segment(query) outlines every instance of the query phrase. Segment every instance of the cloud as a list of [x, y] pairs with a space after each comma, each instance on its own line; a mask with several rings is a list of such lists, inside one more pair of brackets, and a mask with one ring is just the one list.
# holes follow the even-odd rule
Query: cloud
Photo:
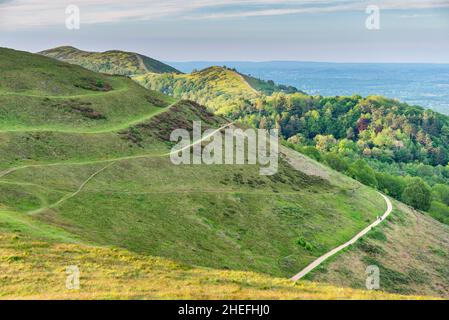
[[[38, 1], [30, 0], [0, 0], [0, 28], [5, 29], [15, 29], [54, 25], [64, 25], [66, 17], [65, 8], [71, 4], [77, 5], [81, 12], [81, 23], [91, 24], [122, 21], [127, 20], [184, 19], [226, 19], [265, 16], [274, 16], [298, 14], [364, 10], [367, 5], [372, 4], [372, 0], [193, 0], [189, 1], [183, 0], [62, 0], [55, 1], [45, 0]], [[449, 7], [449, 0], [377, 0], [376, 4], [382, 9], [387, 10], [394, 9], [398, 10], [405, 9], [425, 9]]]

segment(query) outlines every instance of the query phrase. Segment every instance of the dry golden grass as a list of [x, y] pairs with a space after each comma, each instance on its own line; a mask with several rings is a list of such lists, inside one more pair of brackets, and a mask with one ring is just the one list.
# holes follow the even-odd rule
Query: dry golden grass
[[[187, 267], [166, 259], [139, 255], [120, 249], [90, 246], [79, 244], [60, 244], [35, 240], [12, 233], [0, 233], [0, 298], [5, 299], [420, 299], [424, 297], [412, 296], [403, 296], [378, 292], [341, 288], [304, 281], [295, 284], [287, 279], [275, 278], [258, 273]], [[66, 266], [77, 265], [80, 271], [80, 290], [66, 290]]]

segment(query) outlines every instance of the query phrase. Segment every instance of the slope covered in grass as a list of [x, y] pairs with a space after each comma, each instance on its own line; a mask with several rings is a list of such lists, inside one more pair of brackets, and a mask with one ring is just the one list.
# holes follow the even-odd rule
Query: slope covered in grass
[[[141, 122], [129, 122], [129, 117], [117, 117], [117, 122], [104, 118], [104, 125], [87, 130], [72, 118], [49, 117], [40, 119], [42, 127], [34, 125], [37, 121], [33, 113], [21, 106], [8, 106], [5, 110], [6, 117], [15, 114], [34, 120], [22, 121], [23, 130], [10, 131], [7, 124], [0, 127], [2, 156], [5, 161], [0, 176], [1, 200], [6, 209], [33, 215], [40, 220], [59, 226], [87, 240], [106, 245], [113, 244], [138, 252], [173, 258], [186, 263], [221, 268], [261, 271], [275, 275], [290, 276], [312, 259], [344, 240], [348, 239], [383, 210], [382, 200], [366, 187], [355, 193], [352, 189], [360, 186], [350, 185], [343, 187], [293, 169], [287, 161], [281, 160], [279, 173], [268, 177], [259, 176], [259, 166], [205, 166], [174, 166], [168, 154], [172, 145], [168, 140], [171, 131], [180, 128], [191, 130], [193, 120], [201, 120], [204, 128], [217, 128], [226, 123], [225, 119], [213, 115], [195, 103], [182, 101], [168, 108], [155, 107], [148, 103], [148, 119], [141, 118]], [[79, 80], [75, 72], [83, 73], [83, 77], [100, 77], [116, 86], [134, 86], [127, 78], [105, 76], [40, 56], [6, 50], [2, 50], [12, 61], [15, 56], [23, 73], [47, 72], [49, 81], [53, 81], [53, 74], [70, 73], [74, 84]], [[116, 100], [104, 105], [104, 114], [138, 109], [136, 102], [143, 96], [157, 97], [166, 105], [170, 98], [159, 97], [135, 84], [135, 91], [126, 89], [119, 105]], [[54, 98], [37, 83], [29, 82], [29, 90], [51, 100], [42, 104], [42, 108], [48, 108]], [[73, 86], [67, 81], [58, 90], [60, 94], [73, 89], [80, 96], [86, 89]], [[114, 90], [94, 92], [98, 99], [107, 99]], [[306, 248], [300, 245], [298, 239], [305, 239], [312, 245]], [[3, 90], [22, 95], [8, 87]], [[14, 64], [9, 61], [8, 70], [13, 70]], [[159, 108], [158, 114], [151, 108]]]
[[[107, 158], [83, 148], [83, 161], [65, 160], [50, 163], [37, 159], [31, 164], [5, 173], [0, 182], [3, 203], [10, 209], [34, 215], [41, 220], [60, 226], [85, 239], [103, 244], [122, 246], [134, 251], [173, 258], [186, 263], [221, 268], [262, 271], [270, 274], [288, 276], [316, 257], [340, 242], [348, 239], [384, 209], [382, 201], [373, 191], [352, 183], [342, 187], [293, 169], [286, 160], [281, 161], [279, 174], [269, 177], [259, 176], [258, 167], [245, 165], [235, 166], [174, 166], [169, 158], [170, 145], [165, 144], [171, 131], [176, 128], [191, 129], [191, 119], [203, 120], [204, 128], [221, 126], [224, 120], [209, 114], [199, 106], [184, 101], [146, 122], [108, 137], [115, 139], [124, 139], [131, 145], [137, 145], [133, 154], [119, 148], [114, 156]], [[90, 177], [101, 170], [78, 194], [55, 206], [59, 200], [71, 195]], [[307, 249], [298, 244], [299, 238], [308, 240], [312, 247]], [[16, 188], [29, 181], [34, 183], [17, 193]]]
[[219, 67], [211, 67], [200, 71], [182, 75], [168, 74], [161, 75], [152, 73], [133, 77], [137, 82], [148, 88], [159, 91], [177, 98], [193, 100], [217, 112], [225, 114], [230, 110], [234, 110], [246, 101], [254, 100], [261, 94], [247, 83], [243, 77], [234, 71]]
[[330, 283], [339, 286], [347, 286], [355, 288], [364, 288], [362, 282], [366, 277], [365, 270], [367, 265], [375, 265], [379, 267], [380, 273], [380, 290], [405, 294], [420, 294], [449, 297], [448, 281], [449, 277], [449, 227], [407, 207], [396, 201], [394, 205], [396, 209], [386, 223], [381, 225], [377, 230], [373, 230], [368, 236], [345, 252], [333, 258], [307, 277], [309, 279]]
[[128, 78], [119, 76], [109, 76], [89, 71], [78, 66], [60, 62], [43, 56], [7, 49], [0, 48], [0, 68], [2, 75], [0, 82], [0, 131], [45, 131], [92, 132], [117, 130], [151, 117], [169, 105], [173, 100], [159, 93], [146, 90]]
[[[0, 210], [0, 267], [2, 271], [0, 278], [0, 299], [188, 299], [421, 299], [425, 297], [393, 295], [381, 292], [370, 292], [330, 286], [316, 283], [304, 282], [295, 284], [288, 280], [255, 273], [192, 267], [163, 258], [140, 255], [118, 248], [88, 245], [59, 229], [49, 227], [29, 218], [13, 213]], [[76, 290], [66, 289], [66, 269], [70, 266], [77, 266], [80, 272], [80, 288]]]
[[200, 71], [193, 72], [190, 74], [160, 74], [150, 73], [143, 75], [134, 76], [133, 79], [147, 88], [162, 92], [176, 98], [189, 99], [197, 102], [220, 114], [228, 114], [237, 110], [249, 103], [253, 102], [264, 94], [270, 94], [274, 92], [296, 92], [296, 88], [275, 85], [274, 83], [265, 81], [241, 74], [234, 70], [223, 67], [211, 67]]
[[114, 50], [102, 52], [89, 52], [80, 50], [70, 46], [64, 46], [42, 51], [40, 54], [66, 62], [83, 66], [85, 68], [97, 72], [119, 75], [128, 75], [142, 74], [150, 72], [157, 73], [180, 73], [179, 71], [172, 67], [154, 59], [136, 53], [117, 50]]
[[[0, 122], [0, 152], [3, 162], [0, 172], [0, 228], [5, 236], [2, 241], [9, 252], [2, 261], [12, 270], [29, 270], [30, 264], [43, 271], [62, 269], [61, 265], [76, 258], [92, 277], [92, 289], [86, 297], [105, 297], [137, 297], [153, 283], [139, 268], [145, 269], [146, 262], [157, 267], [149, 269], [150, 278], [153, 273], [174, 275], [168, 283], [156, 277], [162, 284], [146, 297], [189, 297], [198, 282], [207, 297], [213, 297], [221, 289], [232, 297], [247, 297], [251, 290], [241, 295], [230, 295], [227, 286], [215, 286], [203, 278], [208, 277], [229, 283], [250, 275], [241, 271], [251, 271], [287, 278], [295, 274], [317, 257], [351, 238], [385, 211], [385, 202], [375, 191], [294, 152], [283, 152], [277, 173], [272, 176], [259, 176], [259, 166], [243, 165], [172, 165], [169, 155], [173, 143], [168, 140], [172, 130], [182, 128], [191, 131], [193, 120], [201, 120], [204, 129], [219, 128], [229, 122], [224, 118], [215, 116], [203, 107], [189, 100], [172, 103], [172, 99], [141, 88], [125, 77], [109, 77], [40, 56], [5, 49], [1, 52], [9, 57], [7, 68], [3, 66], [11, 81], [1, 86], [6, 96], [25, 97], [37, 95], [43, 98], [42, 108], [50, 108], [56, 95], [39, 81], [30, 82], [25, 92], [18, 90], [14, 79], [22, 79], [13, 71], [15, 58], [22, 73], [45, 73], [49, 83], [61, 96], [70, 91], [75, 100], [93, 90], [76, 86], [79, 77], [98, 78], [111, 85], [109, 90], [94, 90], [97, 99], [107, 99], [118, 88], [123, 88], [123, 100], [113, 100], [102, 105], [108, 116], [102, 125], [76, 122], [76, 118], [50, 117], [46, 120], [35, 116], [36, 107], [28, 109], [20, 104], [10, 104], [1, 113], [5, 119], [21, 117], [19, 129], [11, 130], [10, 121]], [[49, 289], [23, 288], [9, 274], [0, 285], [8, 289], [9, 295], [44, 295], [68, 297], [59, 291], [55, 291], [48, 277], [40, 278], [37, 283]], [[193, 272], [171, 274], [168, 259], [190, 268]], [[124, 274], [123, 281], [109, 283], [103, 272], [109, 266], [117, 275]], [[123, 288], [140, 280], [145, 284], [136, 292], [123, 293]], [[106, 249], [85, 248], [86, 243], [119, 249], [117, 256]], [[281, 280], [279, 291], [287, 297], [301, 297], [285, 288]], [[177, 296], [169, 283], [190, 288]], [[160, 106], [142, 104], [142, 97], [160, 101]], [[45, 242], [25, 239], [21, 244], [21, 231], [24, 237], [45, 236]], [[114, 257], [128, 255], [126, 266], [120, 265]], [[16, 241], [24, 249], [22, 256], [10, 241]], [[71, 81], [64, 81], [60, 86], [54, 77], [65, 79], [64, 72]], [[265, 297], [278, 297], [274, 287]], [[213, 271], [204, 267], [233, 271]], [[22, 273], [25, 280], [33, 274]], [[143, 263], [132, 264], [133, 258]], [[37, 261], [50, 261], [41, 266]], [[134, 111], [134, 119], [127, 115]], [[96, 269], [102, 272], [94, 277]]]

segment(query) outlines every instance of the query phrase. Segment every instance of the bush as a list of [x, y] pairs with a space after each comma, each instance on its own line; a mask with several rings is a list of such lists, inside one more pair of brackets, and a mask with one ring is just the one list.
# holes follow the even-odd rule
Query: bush
[[432, 191], [432, 192], [434, 199], [445, 204], [447, 206], [449, 206], [449, 186], [441, 184], [437, 184], [433, 186]]
[[410, 179], [402, 194], [402, 201], [407, 204], [417, 209], [427, 211], [431, 208], [431, 188], [420, 178], [416, 177], [411, 179]]
[[393, 197], [400, 200], [403, 192], [406, 186], [406, 182], [404, 178], [402, 177], [396, 177], [391, 175], [387, 173], [376, 173], [376, 178], [378, 182], [378, 189]]
[[318, 161], [322, 160], [321, 159], [321, 155], [319, 151], [314, 147], [310, 146], [305, 146], [300, 149], [300, 152], [305, 155]]
[[297, 241], [298, 244], [302, 247], [309, 251], [312, 251], [313, 250], [313, 246], [302, 237], [300, 237]]
[[378, 187], [378, 183], [376, 178], [375, 171], [363, 160], [358, 160], [352, 164], [349, 168], [348, 173], [351, 177], [357, 180], [366, 185], [377, 188]]
[[430, 215], [435, 219], [443, 223], [448, 224], [449, 224], [449, 206], [437, 201], [433, 201], [431, 204], [431, 207], [429, 211]]
[[336, 154], [332, 153], [329, 153], [323, 156], [324, 160], [327, 164], [329, 166], [333, 169], [340, 172], [344, 172], [348, 170], [349, 166], [347, 162], [340, 156]]

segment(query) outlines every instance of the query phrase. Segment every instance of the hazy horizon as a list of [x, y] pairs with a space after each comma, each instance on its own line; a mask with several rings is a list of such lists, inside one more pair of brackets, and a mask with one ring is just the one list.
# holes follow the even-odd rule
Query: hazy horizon
[[[164, 61], [287, 61], [363, 63], [449, 63], [449, 40], [449, 0], [379, 0], [374, 3], [370, 0], [318, 0], [200, 0], [189, 2], [178, 0], [131, 0], [126, 3], [118, 0], [64, 0], [58, 1], [0, 0], [0, 46], [35, 52], [65, 44], [92, 51], [103, 51], [111, 49], [133, 51]], [[79, 29], [69, 29], [66, 24], [71, 14], [66, 12], [69, 5], [75, 5], [79, 10]], [[373, 15], [369, 8], [374, 4], [378, 10], [378, 29], [371, 29], [366, 26]]]

